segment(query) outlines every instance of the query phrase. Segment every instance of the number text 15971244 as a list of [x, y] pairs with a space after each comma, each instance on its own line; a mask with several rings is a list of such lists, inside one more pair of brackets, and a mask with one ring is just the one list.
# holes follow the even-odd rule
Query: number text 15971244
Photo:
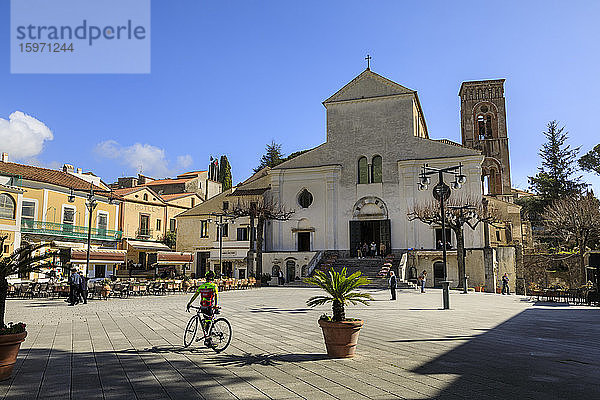
[[46, 42], [37, 43], [19, 43], [19, 48], [21, 52], [31, 52], [36, 53], [47, 52], [51, 53], [70, 52], [74, 51], [73, 45], [72, 43]]

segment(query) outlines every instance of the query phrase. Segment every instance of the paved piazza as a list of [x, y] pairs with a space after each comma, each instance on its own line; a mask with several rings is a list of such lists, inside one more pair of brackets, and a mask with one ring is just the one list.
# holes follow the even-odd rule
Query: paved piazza
[[61, 300], [7, 300], [7, 321], [26, 321], [29, 334], [21, 349], [13, 378], [0, 384], [1, 396], [12, 399], [58, 398], [63, 399], [185, 399], [189, 398], [238, 399], [360, 399], [427, 398], [450, 399], [587, 399], [600, 398], [600, 309], [533, 303], [522, 297], [485, 294], [451, 294], [452, 311], [439, 310], [442, 293], [434, 289], [423, 295], [411, 290], [400, 291], [397, 302], [390, 302], [388, 291], [371, 291], [376, 299], [370, 307], [357, 306], [347, 309], [347, 316], [363, 318], [366, 322], [361, 334], [355, 359], [333, 360], [327, 358], [317, 318], [328, 308], [307, 309], [304, 300], [320, 291], [309, 288], [265, 288], [221, 293], [224, 314], [233, 324], [234, 334], [230, 347], [220, 355], [200, 346], [182, 350], [182, 333], [190, 315], [184, 311], [187, 295], [89, 301], [88, 305], [69, 307]]

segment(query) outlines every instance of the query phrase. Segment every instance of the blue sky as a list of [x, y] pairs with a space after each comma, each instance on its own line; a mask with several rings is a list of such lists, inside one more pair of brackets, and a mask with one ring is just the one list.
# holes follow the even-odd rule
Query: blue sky
[[[135, 174], [140, 163], [146, 173], [173, 175], [184, 170], [205, 169], [210, 156], [229, 155], [236, 183], [249, 175], [269, 141], [281, 142], [286, 153], [316, 146], [325, 140], [325, 111], [321, 102], [365, 69], [364, 55], [371, 54], [373, 71], [419, 92], [431, 137], [460, 141], [459, 100], [457, 94], [461, 81], [494, 78], [506, 78], [507, 113], [513, 186], [527, 188], [527, 176], [534, 174], [539, 163], [537, 152], [544, 138], [541, 133], [549, 120], [556, 119], [570, 132], [570, 143], [587, 151], [600, 142], [600, 126], [593, 117], [600, 108], [600, 84], [597, 78], [600, 53], [599, 2], [536, 1], [492, 3], [488, 2], [322, 1], [246, 1], [152, 0], [151, 73], [146, 75], [88, 75], [10, 74], [9, 46], [9, 2], [1, 1], [0, 51], [6, 56], [0, 59], [0, 118], [7, 119], [12, 112], [21, 111], [43, 122], [52, 131], [52, 140], [45, 140], [36, 155], [24, 157], [46, 166], [59, 166], [66, 162], [94, 172], [110, 183], [119, 176]], [[600, 193], [600, 177], [586, 177]], [[106, 157], [109, 151], [119, 157]]]

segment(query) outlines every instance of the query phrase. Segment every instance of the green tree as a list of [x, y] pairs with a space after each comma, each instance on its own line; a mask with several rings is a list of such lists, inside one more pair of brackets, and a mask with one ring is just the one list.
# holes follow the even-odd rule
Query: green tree
[[581, 182], [581, 176], [575, 176], [577, 167], [576, 160], [579, 152], [579, 148], [572, 149], [567, 143], [569, 133], [564, 131], [565, 127], [559, 128], [556, 120], [548, 122], [547, 129], [544, 133], [546, 141], [540, 150], [539, 154], [542, 160], [542, 165], [538, 169], [538, 173], [534, 176], [529, 178], [530, 189], [536, 194], [540, 203], [532, 207], [532, 211], [537, 212], [556, 200], [568, 195], [576, 194], [585, 188], [585, 184]]
[[175, 249], [176, 245], [176, 232], [168, 231], [163, 238], [163, 243], [168, 246], [172, 249]]
[[232, 187], [232, 180], [231, 167], [229, 163], [228, 159], [226, 155], [222, 155], [220, 159], [220, 163], [219, 180], [222, 184], [222, 190], [225, 191]]
[[260, 164], [254, 169], [254, 172], [258, 172], [265, 167], [274, 167], [283, 162], [284, 158], [282, 151], [282, 145], [277, 143], [273, 140], [271, 143], [266, 145], [266, 153], [262, 156], [260, 160]]
[[591, 150], [583, 156], [578, 160], [579, 167], [583, 170], [588, 172], [592, 172], [600, 175], [600, 143]]
[[286, 157], [285, 158], [283, 161], [287, 161], [292, 159], [309, 151], [311, 150], [300, 150], [302, 151], [297, 151], [292, 153]]

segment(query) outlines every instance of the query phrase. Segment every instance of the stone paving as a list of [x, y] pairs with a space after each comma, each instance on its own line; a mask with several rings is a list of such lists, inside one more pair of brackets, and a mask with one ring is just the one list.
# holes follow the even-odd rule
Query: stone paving
[[434, 289], [423, 295], [411, 290], [400, 291], [396, 302], [389, 301], [389, 291], [370, 290], [376, 299], [371, 306], [351, 306], [346, 315], [365, 319], [355, 359], [335, 360], [327, 358], [317, 318], [329, 307], [307, 308], [304, 300], [320, 291], [310, 288], [264, 288], [221, 293], [223, 314], [233, 324], [234, 334], [230, 347], [221, 355], [199, 345], [189, 349], [182, 348], [182, 334], [190, 314], [183, 311], [189, 295], [179, 295], [90, 301], [88, 305], [69, 307], [60, 299], [7, 300], [7, 320], [27, 322], [29, 335], [22, 346], [12, 379], [0, 383], [0, 396], [9, 399], [295, 399], [425, 399], [557, 399], [600, 398], [600, 308], [533, 303], [522, 297], [475, 293], [467, 295], [451, 293], [451, 310], [440, 310], [441, 292]]

